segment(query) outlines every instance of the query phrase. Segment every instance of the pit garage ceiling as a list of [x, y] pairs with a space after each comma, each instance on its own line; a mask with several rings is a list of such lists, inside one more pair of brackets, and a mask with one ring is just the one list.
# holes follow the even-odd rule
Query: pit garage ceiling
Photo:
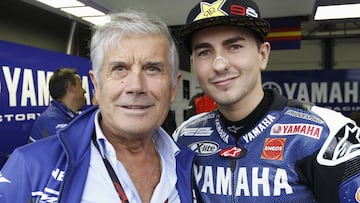
[[[109, 10], [115, 10], [113, 9], [122, 10], [129, 8], [138, 9], [153, 13], [161, 18], [169, 25], [181, 25], [185, 22], [187, 14], [193, 6], [199, 2], [199, 0], [131, 0], [92, 0], [100, 5]], [[262, 17], [267, 18], [273, 18], [293, 16], [311, 16], [315, 0], [255, 0], [259, 7]]]

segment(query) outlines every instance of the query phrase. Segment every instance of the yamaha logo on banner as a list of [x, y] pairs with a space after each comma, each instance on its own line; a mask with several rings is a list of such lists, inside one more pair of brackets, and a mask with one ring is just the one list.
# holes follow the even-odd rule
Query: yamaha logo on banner
[[75, 68], [78, 72], [82, 79], [83, 87], [86, 91], [85, 97], [87, 106], [91, 104], [91, 95], [93, 88], [88, 73], [91, 67], [90, 60], [86, 58], [68, 55], [62, 53], [41, 49], [0, 40], [0, 133], [0, 168], [9, 154], [17, 147], [26, 144], [33, 124], [35, 120], [45, 109], [50, 104], [51, 98], [48, 88], [48, 82], [54, 71], [60, 67]]
[[359, 94], [359, 87], [360, 69], [340, 69], [338, 70], [319, 70], [297, 71], [267, 71], [263, 72], [263, 87], [275, 89], [282, 95], [290, 99], [296, 99], [314, 103], [319, 106], [326, 107], [342, 113], [347, 116], [352, 112], [360, 111]]

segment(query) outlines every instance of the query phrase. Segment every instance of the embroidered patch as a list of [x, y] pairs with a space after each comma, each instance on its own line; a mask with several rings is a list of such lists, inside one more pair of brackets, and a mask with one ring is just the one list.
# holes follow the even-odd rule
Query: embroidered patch
[[264, 146], [261, 157], [262, 159], [275, 160], [282, 160], [283, 156], [284, 146], [285, 146], [286, 138], [266, 138], [264, 145]]
[[246, 148], [240, 147], [229, 147], [231, 148], [226, 148], [221, 150], [219, 153], [219, 155], [223, 157], [230, 158], [238, 159], [244, 157], [247, 151]]

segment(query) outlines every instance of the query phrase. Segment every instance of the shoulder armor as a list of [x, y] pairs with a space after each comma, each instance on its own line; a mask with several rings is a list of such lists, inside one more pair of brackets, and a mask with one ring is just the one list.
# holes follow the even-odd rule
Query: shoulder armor
[[287, 105], [289, 107], [297, 108], [309, 111], [311, 111], [311, 109], [314, 105], [313, 103], [297, 100], [288, 100]]

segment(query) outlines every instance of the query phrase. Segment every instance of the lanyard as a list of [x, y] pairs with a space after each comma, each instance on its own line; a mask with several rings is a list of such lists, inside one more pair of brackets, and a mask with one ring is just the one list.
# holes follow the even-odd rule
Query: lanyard
[[[116, 174], [109, 161], [106, 157], [102, 157], [104, 163], [108, 173], [111, 179], [119, 197], [121, 201], [121, 203], [129, 203], [129, 201], [121, 184]], [[96, 136], [94, 131], [92, 138], [92, 140], [95, 146], [101, 155], [101, 152], [98, 144], [96, 140]]]
[[[111, 179], [119, 197], [121, 201], [121, 203], [129, 203], [129, 201], [121, 184], [114, 170], [109, 161], [106, 157], [102, 157], [103, 160], [104, 163], [108, 173]], [[102, 156], [101, 153], [100, 148], [97, 141], [96, 142], [96, 137], [95, 130], [92, 137], [92, 140], [95, 146], [99, 152], [101, 156]], [[168, 199], [166, 199], [164, 203], [168, 203]]]

